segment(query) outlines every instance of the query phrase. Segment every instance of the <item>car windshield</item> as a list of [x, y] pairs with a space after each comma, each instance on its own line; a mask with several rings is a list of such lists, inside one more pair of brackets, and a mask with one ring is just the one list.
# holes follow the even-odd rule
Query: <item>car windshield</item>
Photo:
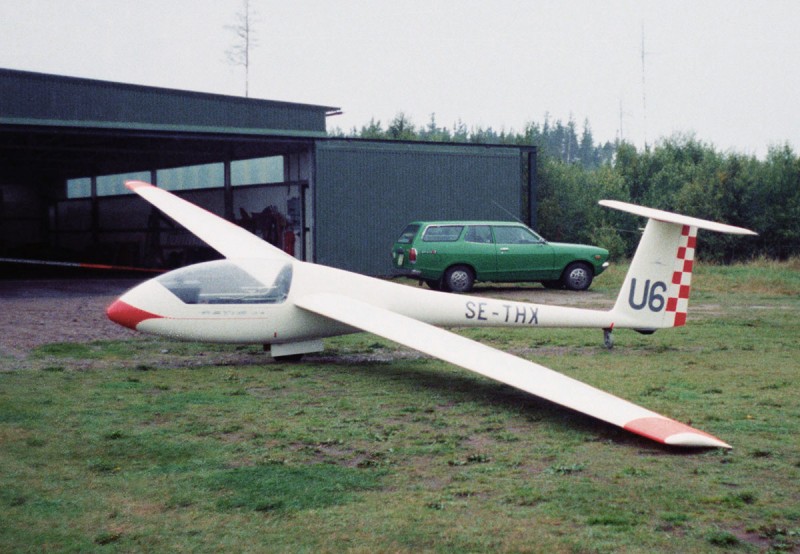
[[396, 242], [403, 244], [410, 244], [420, 228], [420, 224], [408, 224], [405, 228]]
[[426, 230], [423, 236], [423, 242], [453, 242], [457, 241], [464, 227], [463, 225], [444, 225], [440, 226], [429, 226]]
[[[189, 304], [275, 304], [284, 302], [288, 295], [292, 279], [292, 263], [264, 261], [265, 266], [259, 267], [258, 274], [268, 276], [263, 280], [255, 277], [236, 264], [226, 260], [220, 260], [193, 265], [172, 271], [156, 280], [183, 302]], [[275, 267], [269, 267], [271, 262]]]
[[544, 242], [542, 238], [528, 228], [520, 226], [494, 226], [495, 243], [500, 244], [532, 244]]

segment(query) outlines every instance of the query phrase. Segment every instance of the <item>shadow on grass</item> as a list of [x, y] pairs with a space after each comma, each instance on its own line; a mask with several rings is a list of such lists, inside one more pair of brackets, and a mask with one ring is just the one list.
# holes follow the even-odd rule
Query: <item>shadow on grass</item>
[[678, 455], [701, 454], [712, 449], [678, 447], [661, 444], [626, 431], [611, 424], [509, 386], [466, 373], [436, 370], [423, 365], [441, 363], [433, 360], [422, 360], [411, 362], [364, 362], [354, 365], [345, 361], [339, 362], [334, 358], [326, 358], [326, 363], [318, 367], [327, 372], [335, 372], [341, 374], [356, 374], [372, 380], [401, 385], [407, 389], [437, 393], [456, 402], [475, 402], [486, 408], [507, 411], [520, 414], [530, 421], [538, 421], [559, 427], [573, 429], [584, 435], [587, 442], [605, 442], [645, 450], [650, 454]]

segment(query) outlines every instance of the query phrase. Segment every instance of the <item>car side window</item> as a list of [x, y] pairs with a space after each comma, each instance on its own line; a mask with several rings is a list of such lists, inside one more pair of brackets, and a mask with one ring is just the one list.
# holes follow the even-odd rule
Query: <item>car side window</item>
[[492, 236], [490, 227], [487, 225], [473, 225], [468, 227], [465, 237], [466, 242], [487, 244], [485, 243], [492, 243]]
[[541, 238], [525, 227], [517, 226], [497, 226], [493, 227], [495, 238], [497, 244], [534, 244], [542, 242]]
[[404, 229], [399, 237], [396, 242], [403, 244], [410, 244], [413, 240], [417, 233], [420, 227], [420, 224], [408, 224]]
[[463, 225], [443, 225], [441, 226], [430, 226], [425, 231], [422, 240], [425, 242], [453, 242], [457, 241], [464, 227]]

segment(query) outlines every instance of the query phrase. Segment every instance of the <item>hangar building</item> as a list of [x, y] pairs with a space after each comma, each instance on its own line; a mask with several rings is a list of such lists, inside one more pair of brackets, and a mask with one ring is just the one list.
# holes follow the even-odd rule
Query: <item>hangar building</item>
[[334, 107], [253, 99], [0, 69], [0, 257], [54, 259], [146, 267], [174, 267], [216, 256], [203, 243], [123, 187], [125, 179], [150, 181], [250, 230], [301, 259], [374, 275], [391, 275], [390, 246], [406, 223], [415, 219], [528, 219], [535, 211], [534, 167], [535, 151], [532, 147], [389, 141], [333, 138], [326, 134], [326, 119], [340, 112]]

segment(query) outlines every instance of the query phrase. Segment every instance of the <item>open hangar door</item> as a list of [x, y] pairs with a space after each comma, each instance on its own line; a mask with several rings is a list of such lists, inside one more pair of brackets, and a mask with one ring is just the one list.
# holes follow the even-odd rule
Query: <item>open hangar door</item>
[[300, 259], [304, 259], [308, 228], [305, 217], [308, 181], [302, 177], [307, 174], [308, 153], [295, 151], [280, 155], [271, 150], [271, 155], [239, 160], [230, 160], [178, 167], [72, 179], [67, 181], [67, 198], [56, 202], [50, 211], [51, 241], [55, 250], [86, 261], [138, 267], [172, 268], [220, 256], [186, 230], [125, 189], [124, 182], [130, 179], [150, 182], [237, 224]]
[[[266, 160], [273, 166], [265, 178], [236, 176], [234, 166], [232, 179], [233, 187], [233, 221], [268, 242], [301, 260], [307, 259], [307, 245], [310, 241], [311, 230], [307, 223], [307, 209], [309, 185], [308, 174], [308, 162], [310, 158], [306, 153]], [[279, 170], [282, 178], [276, 179]]]

